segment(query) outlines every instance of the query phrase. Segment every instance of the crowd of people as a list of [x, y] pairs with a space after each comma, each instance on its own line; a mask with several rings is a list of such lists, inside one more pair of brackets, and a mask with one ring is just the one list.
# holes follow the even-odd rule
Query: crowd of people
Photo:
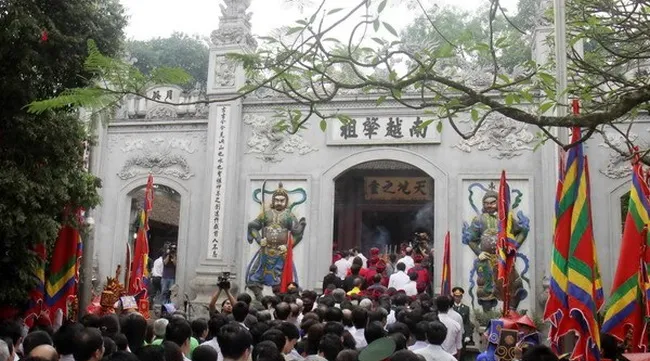
[[[466, 316], [462, 310], [462, 288], [456, 287], [452, 296], [441, 295], [434, 298], [420, 282], [422, 268], [420, 257], [407, 248], [403, 258], [388, 260], [393, 271], [387, 272], [388, 264], [373, 251], [366, 260], [358, 251], [344, 252], [336, 259], [324, 281], [324, 291], [301, 290], [293, 283], [286, 293], [265, 296], [256, 301], [247, 293], [232, 295], [229, 282], [222, 282], [212, 298], [209, 318], [187, 319], [183, 312], [176, 311], [154, 320], [148, 320], [134, 308], [101, 315], [87, 314], [78, 322], [66, 321], [55, 331], [51, 324], [40, 322], [29, 330], [19, 322], [5, 321], [0, 324], [0, 361], [212, 361], [452, 361], [461, 359], [465, 348], [472, 340]], [[535, 346], [524, 353], [521, 359], [531, 361], [552, 361], [558, 359], [549, 349]], [[227, 297], [218, 305], [222, 293]], [[417, 290], [413, 295], [411, 285]]]

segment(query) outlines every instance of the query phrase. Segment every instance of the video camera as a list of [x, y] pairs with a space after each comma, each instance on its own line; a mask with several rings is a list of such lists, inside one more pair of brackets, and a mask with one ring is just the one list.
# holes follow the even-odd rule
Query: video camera
[[224, 289], [229, 289], [230, 287], [230, 272], [222, 272], [222, 274], [218, 276], [218, 282], [217, 284], [219, 288]]

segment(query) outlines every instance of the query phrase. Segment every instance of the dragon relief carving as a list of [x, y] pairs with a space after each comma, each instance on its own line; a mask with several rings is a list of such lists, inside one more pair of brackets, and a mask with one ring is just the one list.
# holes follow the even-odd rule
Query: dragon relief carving
[[128, 139], [124, 141], [124, 146], [120, 149], [125, 153], [137, 153], [125, 162], [121, 170], [117, 174], [120, 179], [125, 180], [130, 179], [140, 174], [145, 174], [151, 172], [155, 174], [162, 174], [178, 178], [182, 180], [187, 180], [194, 176], [187, 160], [184, 156], [173, 152], [177, 150], [190, 154], [195, 153], [197, 149], [191, 146], [192, 140], [175, 138], [171, 139], [167, 139], [160, 137], [155, 137], [147, 140], [143, 139]]
[[148, 110], [145, 116], [145, 119], [176, 119], [178, 116], [177, 111], [174, 107], [165, 105], [161, 105], [152, 108]]
[[215, 87], [231, 87], [235, 86], [235, 80], [236, 64], [233, 60], [229, 59], [226, 56], [220, 55], [216, 57], [215, 66]]
[[290, 134], [280, 131], [274, 129], [274, 121], [258, 114], [246, 114], [244, 117], [244, 123], [250, 126], [252, 131], [251, 135], [246, 142], [249, 148], [248, 153], [254, 153], [259, 154], [258, 158], [268, 162], [280, 162], [283, 158], [280, 153], [292, 154], [296, 153], [302, 155], [318, 150], [308, 144], [299, 134]]
[[498, 159], [509, 159], [521, 155], [523, 151], [527, 150], [531, 151], [535, 148], [532, 144], [536, 139], [534, 134], [527, 130], [527, 125], [516, 121], [501, 115], [489, 116], [474, 136], [466, 140], [461, 140], [453, 146], [469, 154], [474, 148], [480, 151], [493, 151], [492, 156]]
[[[628, 145], [624, 137], [617, 133], [608, 133], [603, 136], [607, 139], [599, 145], [610, 150], [607, 166], [603, 169], [599, 169], [600, 173], [612, 179], [621, 179], [630, 175], [632, 171], [631, 164], [628, 157], [621, 154], [614, 149], [619, 149], [623, 150], [628, 149]], [[638, 139], [638, 135], [634, 133], [630, 133], [628, 136], [630, 141], [634, 142]]]

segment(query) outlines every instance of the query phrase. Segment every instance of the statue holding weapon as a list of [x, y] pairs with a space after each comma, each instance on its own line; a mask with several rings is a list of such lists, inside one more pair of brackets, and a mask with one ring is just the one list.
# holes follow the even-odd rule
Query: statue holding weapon
[[264, 196], [266, 181], [262, 184], [261, 212], [255, 219], [248, 223], [247, 232], [248, 244], [257, 243], [260, 247], [250, 264], [246, 276], [246, 284], [257, 295], [263, 285], [273, 287], [279, 285], [287, 252], [287, 244], [290, 234], [293, 239], [293, 245], [297, 246], [302, 239], [306, 224], [305, 217], [298, 219], [292, 212], [292, 208], [298, 203], [290, 204], [289, 194], [280, 182], [278, 188], [272, 193], [269, 210], [266, 208]]

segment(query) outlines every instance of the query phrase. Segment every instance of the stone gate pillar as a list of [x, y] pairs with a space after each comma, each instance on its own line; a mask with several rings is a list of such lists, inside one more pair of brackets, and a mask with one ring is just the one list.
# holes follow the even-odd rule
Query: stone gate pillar
[[191, 282], [191, 287], [196, 293], [195, 303], [208, 303], [212, 293], [216, 288], [218, 276], [225, 271], [230, 271], [234, 278], [236, 270], [237, 240], [244, 241], [237, 234], [236, 219], [238, 196], [237, 187], [239, 169], [237, 160], [240, 138], [240, 124], [242, 117], [242, 99], [226, 100], [237, 96], [239, 90], [245, 83], [244, 68], [227, 57], [228, 53], [241, 53], [254, 51], [257, 45], [251, 33], [250, 15], [247, 11], [251, 0], [225, 0], [221, 8], [221, 12], [219, 28], [211, 33], [211, 41], [207, 90], [207, 98], [216, 102], [209, 105], [208, 148], [205, 184], [206, 196], [199, 214], [203, 217], [205, 236], [197, 245], [201, 248], [199, 265], [196, 270], [196, 276]]

